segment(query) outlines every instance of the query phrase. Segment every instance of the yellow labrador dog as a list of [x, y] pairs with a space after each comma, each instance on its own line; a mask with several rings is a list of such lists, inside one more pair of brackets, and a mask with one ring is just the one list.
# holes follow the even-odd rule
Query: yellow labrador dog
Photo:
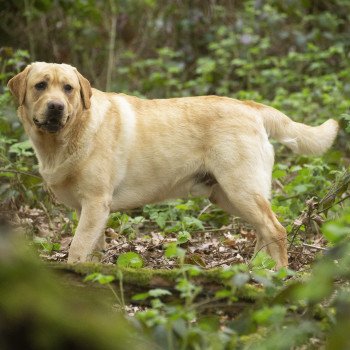
[[40, 173], [59, 201], [77, 210], [81, 217], [69, 251], [68, 263], [89, 261], [94, 251], [104, 246], [104, 228], [110, 211], [128, 209], [172, 198], [192, 196], [207, 196], [214, 203], [228, 212], [239, 216], [256, 227], [257, 236], [256, 251], [263, 249], [276, 261], [278, 267], [287, 266], [286, 232], [273, 213], [269, 202], [274, 151], [267, 138], [271, 136], [297, 153], [310, 154], [321, 154], [330, 147], [337, 133], [338, 123], [332, 119], [317, 127], [312, 127], [293, 121], [274, 108], [250, 101], [241, 101], [224, 97], [211, 96], [148, 100], [122, 94], [107, 93], [91, 88], [89, 81], [70, 65], [37, 62], [30, 65], [9, 81], [8, 87], [19, 102], [18, 114], [32, 143], [39, 161]]

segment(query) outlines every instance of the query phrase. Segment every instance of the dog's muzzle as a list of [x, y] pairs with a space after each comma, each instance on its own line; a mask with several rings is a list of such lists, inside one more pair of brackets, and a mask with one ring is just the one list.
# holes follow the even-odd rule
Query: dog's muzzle
[[59, 131], [64, 125], [62, 121], [64, 115], [64, 111], [65, 107], [62, 103], [57, 101], [47, 103], [46, 117], [45, 121], [42, 122], [35, 118], [33, 118], [33, 120], [36, 126], [51, 133], [54, 133]]

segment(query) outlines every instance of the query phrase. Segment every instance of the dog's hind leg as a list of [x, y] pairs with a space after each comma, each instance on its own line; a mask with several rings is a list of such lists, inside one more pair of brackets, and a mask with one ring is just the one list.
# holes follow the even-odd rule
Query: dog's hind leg
[[106, 238], [104, 232], [105, 231], [103, 231], [99, 238], [95, 247], [95, 250], [99, 252], [104, 250], [106, 247]]
[[288, 265], [286, 231], [278, 221], [271, 208], [269, 201], [270, 194], [272, 169], [274, 157], [272, 147], [266, 138], [254, 138], [250, 139], [249, 147], [237, 147], [237, 141], [229, 143], [226, 138], [225, 143], [219, 142], [208, 158], [207, 166], [214, 176], [218, 183], [213, 189], [210, 199], [229, 213], [237, 215], [247, 222], [253, 225], [256, 229], [257, 241], [255, 249], [256, 253], [261, 250], [267, 251], [276, 262], [276, 268]]
[[278, 221], [270, 206], [269, 201], [265, 198], [263, 194], [253, 188], [249, 188], [249, 183], [242, 182], [238, 187], [236, 181], [230, 181], [231, 175], [215, 175], [219, 183], [213, 190], [210, 200], [225, 210], [229, 213], [237, 215], [247, 222], [253, 225], [256, 229], [257, 241], [255, 249], [256, 253], [261, 250], [266, 251], [276, 262], [276, 268], [288, 265], [287, 250], [286, 231]]
[[288, 265], [286, 245], [286, 231], [276, 218], [271, 208], [268, 200], [260, 193], [241, 187], [239, 189], [231, 187], [226, 180], [224, 185], [217, 185], [213, 190], [210, 200], [229, 213], [240, 217], [247, 222], [253, 225], [256, 229], [257, 242], [255, 248], [255, 253], [262, 251], [267, 252], [276, 262], [276, 268]]
[[[213, 188], [210, 196], [209, 199], [212, 203], [218, 206], [228, 213], [232, 215], [239, 216], [240, 214], [238, 209], [232, 204], [224, 191], [219, 184], [216, 184]], [[256, 234], [256, 243], [255, 247], [254, 254], [256, 254], [261, 251], [268, 253], [267, 246], [268, 246], [261, 235], [260, 234]]]

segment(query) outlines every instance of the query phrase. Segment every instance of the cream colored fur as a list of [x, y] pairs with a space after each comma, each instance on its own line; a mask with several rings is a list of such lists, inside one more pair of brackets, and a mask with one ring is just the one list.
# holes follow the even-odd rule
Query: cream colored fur
[[[40, 172], [47, 184], [61, 202], [77, 210], [81, 217], [69, 251], [68, 262], [90, 261], [93, 252], [103, 246], [103, 232], [110, 211], [128, 209], [177, 197], [205, 196], [228, 212], [239, 216], [254, 225], [257, 231], [256, 251], [264, 249], [277, 261], [277, 267], [287, 266], [286, 233], [272, 211], [269, 203], [274, 151], [268, 140], [269, 134], [296, 152], [319, 155], [330, 147], [336, 135], [338, 126], [333, 119], [316, 128], [294, 122], [277, 110], [251, 101], [241, 101], [229, 98], [212, 96], [148, 100], [120, 94], [106, 93], [90, 88], [90, 83], [71, 66], [36, 62], [29, 66], [21, 73], [10, 80], [8, 86], [19, 102], [18, 114], [38, 156]], [[50, 133], [37, 127], [32, 119], [45, 121], [47, 102], [53, 99], [61, 101], [65, 107], [61, 131]], [[38, 92], [34, 85], [43, 80], [47, 82], [47, 89]], [[69, 84], [74, 88], [69, 93], [63, 90], [64, 84]]]

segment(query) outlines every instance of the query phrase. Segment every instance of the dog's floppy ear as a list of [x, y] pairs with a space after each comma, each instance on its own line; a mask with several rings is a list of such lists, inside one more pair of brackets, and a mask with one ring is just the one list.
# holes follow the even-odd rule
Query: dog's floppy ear
[[32, 65], [28, 65], [24, 70], [9, 80], [7, 85], [11, 92], [17, 99], [19, 103], [20, 106], [24, 103], [26, 91], [27, 80], [27, 76], [30, 70], [31, 66]]
[[81, 90], [80, 91], [84, 106], [85, 109], [89, 109], [91, 105], [90, 99], [92, 95], [92, 92], [90, 82], [84, 77], [76, 70], [75, 71], [78, 77]]

